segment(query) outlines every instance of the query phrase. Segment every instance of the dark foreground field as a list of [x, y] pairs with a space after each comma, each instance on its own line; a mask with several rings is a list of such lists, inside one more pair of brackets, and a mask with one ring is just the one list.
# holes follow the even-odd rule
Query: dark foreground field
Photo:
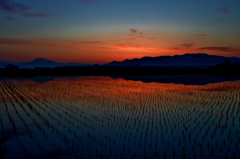
[[101, 76], [95, 77], [66, 77], [58, 78], [44, 77], [50, 79], [45, 81], [41, 78], [38, 83], [37, 77], [33, 79], [25, 78], [17, 79], [6, 77], [0, 78], [0, 99], [1, 155], [8, 159], [13, 158], [102, 158], [115, 158], [119, 159], [124, 158], [190, 158], [240, 158], [239, 152], [240, 140], [240, 115], [239, 111], [240, 105], [240, 81], [232, 81], [203, 85], [188, 85], [168, 83], [144, 83], [140, 81], [125, 80], [119, 78], [115, 79]]

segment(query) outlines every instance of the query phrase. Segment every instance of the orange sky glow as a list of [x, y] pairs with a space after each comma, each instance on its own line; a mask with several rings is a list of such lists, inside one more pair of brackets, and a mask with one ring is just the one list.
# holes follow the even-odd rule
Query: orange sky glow
[[[37, 58], [43, 58], [57, 62], [62, 62], [66, 63], [70, 62], [90, 64], [102, 64], [114, 61], [122, 61], [126, 59], [140, 58], [146, 56], [153, 57], [165, 55], [171, 56], [189, 53], [206, 53], [212, 55], [231, 56], [240, 57], [240, 31], [239, 10], [240, 2], [231, 0], [222, 2], [218, 4], [207, 1], [203, 3], [184, 0], [181, 2], [161, 2], [155, 1], [147, 3], [143, 0], [130, 2], [126, 1], [121, 2], [114, 2], [106, 0], [98, 3], [92, 3], [96, 0], [90, 1], [67, 2], [60, 0], [57, 7], [55, 3], [48, 1], [27, 1], [19, 3], [10, 0], [0, 3], [1, 20], [0, 29], [0, 61], [13, 62], [13, 63], [31, 61]], [[143, 8], [148, 12], [142, 13]]]

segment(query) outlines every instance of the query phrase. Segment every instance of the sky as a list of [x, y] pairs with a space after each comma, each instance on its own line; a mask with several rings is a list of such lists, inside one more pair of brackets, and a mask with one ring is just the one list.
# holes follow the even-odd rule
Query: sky
[[170, 56], [188, 53], [206, 53], [212, 55], [217, 55], [230, 57], [234, 56], [240, 58], [240, 0], [40, 0], [0, 0], [0, 61], [13, 62], [11, 63], [31, 61], [37, 58], [44, 58], [58, 62], [74, 62], [88, 64], [102, 64], [114, 61], [122, 61], [126, 59], [140, 58], [146, 56], [152, 57], [169, 55]]

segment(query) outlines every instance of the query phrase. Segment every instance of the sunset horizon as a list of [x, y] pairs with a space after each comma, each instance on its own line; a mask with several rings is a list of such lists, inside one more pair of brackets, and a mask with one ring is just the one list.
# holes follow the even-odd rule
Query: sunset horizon
[[240, 0], [56, 0], [0, 0], [0, 159], [43, 159], [64, 158], [89, 159], [191, 159], [196, 158], [217, 159], [229, 158], [234, 159], [240, 158], [240, 61]]
[[181, 55], [187, 53], [206, 53], [210, 55], [215, 55], [229, 57], [236, 57], [240, 58], [240, 47], [239, 42], [240, 38], [239, 21], [240, 12], [238, 8], [240, 2], [236, 0], [211, 2], [194, 2], [187, 0], [182, 1], [164, 2], [155, 0], [149, 1], [130, 1], [86, 0], [58, 1], [57, 6], [54, 2], [44, 1], [36, 1], [2, 0], [0, 3], [1, 20], [0, 31], [0, 61], [4, 61], [13, 63], [30, 61], [39, 58], [43, 58], [58, 62], [69, 63], [98, 64], [104, 64], [113, 61], [122, 61], [126, 59], [142, 58], [146, 56], [151, 57]]
[[[47, 60], [60, 63], [77, 63], [85, 65], [93, 65], [97, 64], [102, 65], [107, 64], [113, 62], [122, 62], [127, 60], [140, 59], [147, 57], [153, 58], [165, 56], [169, 56], [171, 57], [175, 56], [188, 55], [188, 54], [192, 55], [196, 55], [203, 54], [213, 56], [222, 56], [220, 55], [215, 54], [199, 53], [184, 53], [182, 54], [177, 54], [169, 55], [165, 54], [167, 55], [153, 56], [144, 56], [137, 58], [130, 58], [119, 60], [115, 60], [113, 59], [112, 61], [108, 61], [104, 63], [89, 63], [73, 62], [69, 61], [71, 62], [66, 61], [68, 62], [62, 61], [56, 61], [51, 59], [40, 57], [28, 60], [28, 61], [27, 60], [23, 61], [12, 61], [14, 62], [8, 61], [0, 61], [1, 62], [5, 62], [15, 64], [27, 62], [33, 62], [32, 61], [41, 59], [43, 60]], [[238, 58], [240, 57], [232, 56], [224, 56], [223, 54], [223, 57]]]

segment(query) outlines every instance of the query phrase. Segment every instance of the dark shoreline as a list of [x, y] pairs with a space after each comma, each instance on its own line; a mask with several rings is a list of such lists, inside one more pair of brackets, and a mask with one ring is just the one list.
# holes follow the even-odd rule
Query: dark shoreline
[[204, 67], [188, 67], [190, 66], [182, 67], [174, 67], [176, 66], [168, 67], [153, 67], [149, 66], [141, 67], [117, 67], [103, 66], [93, 67], [95, 66], [89, 67], [67, 67], [47, 68], [47, 67], [31, 69], [18, 69], [14, 70], [8, 69], [0, 69], [0, 77], [24, 77], [47, 76], [138, 76], [161, 75], [208, 75], [223, 76], [227, 78], [233, 76], [240, 76], [240, 64], [235, 65], [226, 65], [228, 66], [223, 65]]
[[240, 80], [240, 67], [212, 67], [214, 66], [204, 68], [200, 67], [109, 67], [99, 66], [97, 67], [69, 67], [47, 68], [24, 69], [10, 70], [4, 69], [0, 69], [0, 77], [20, 78], [20, 79], [24, 78], [31, 79], [35, 81], [40, 83], [50, 81], [56, 78], [67, 77], [92, 76], [106, 76], [110, 77], [114, 79], [121, 78], [125, 80], [140, 81], [147, 83], [151, 82], [166, 83], [182, 84], [187, 85], [205, 85], [209, 83], [215, 83], [227, 81], [233, 81]]

